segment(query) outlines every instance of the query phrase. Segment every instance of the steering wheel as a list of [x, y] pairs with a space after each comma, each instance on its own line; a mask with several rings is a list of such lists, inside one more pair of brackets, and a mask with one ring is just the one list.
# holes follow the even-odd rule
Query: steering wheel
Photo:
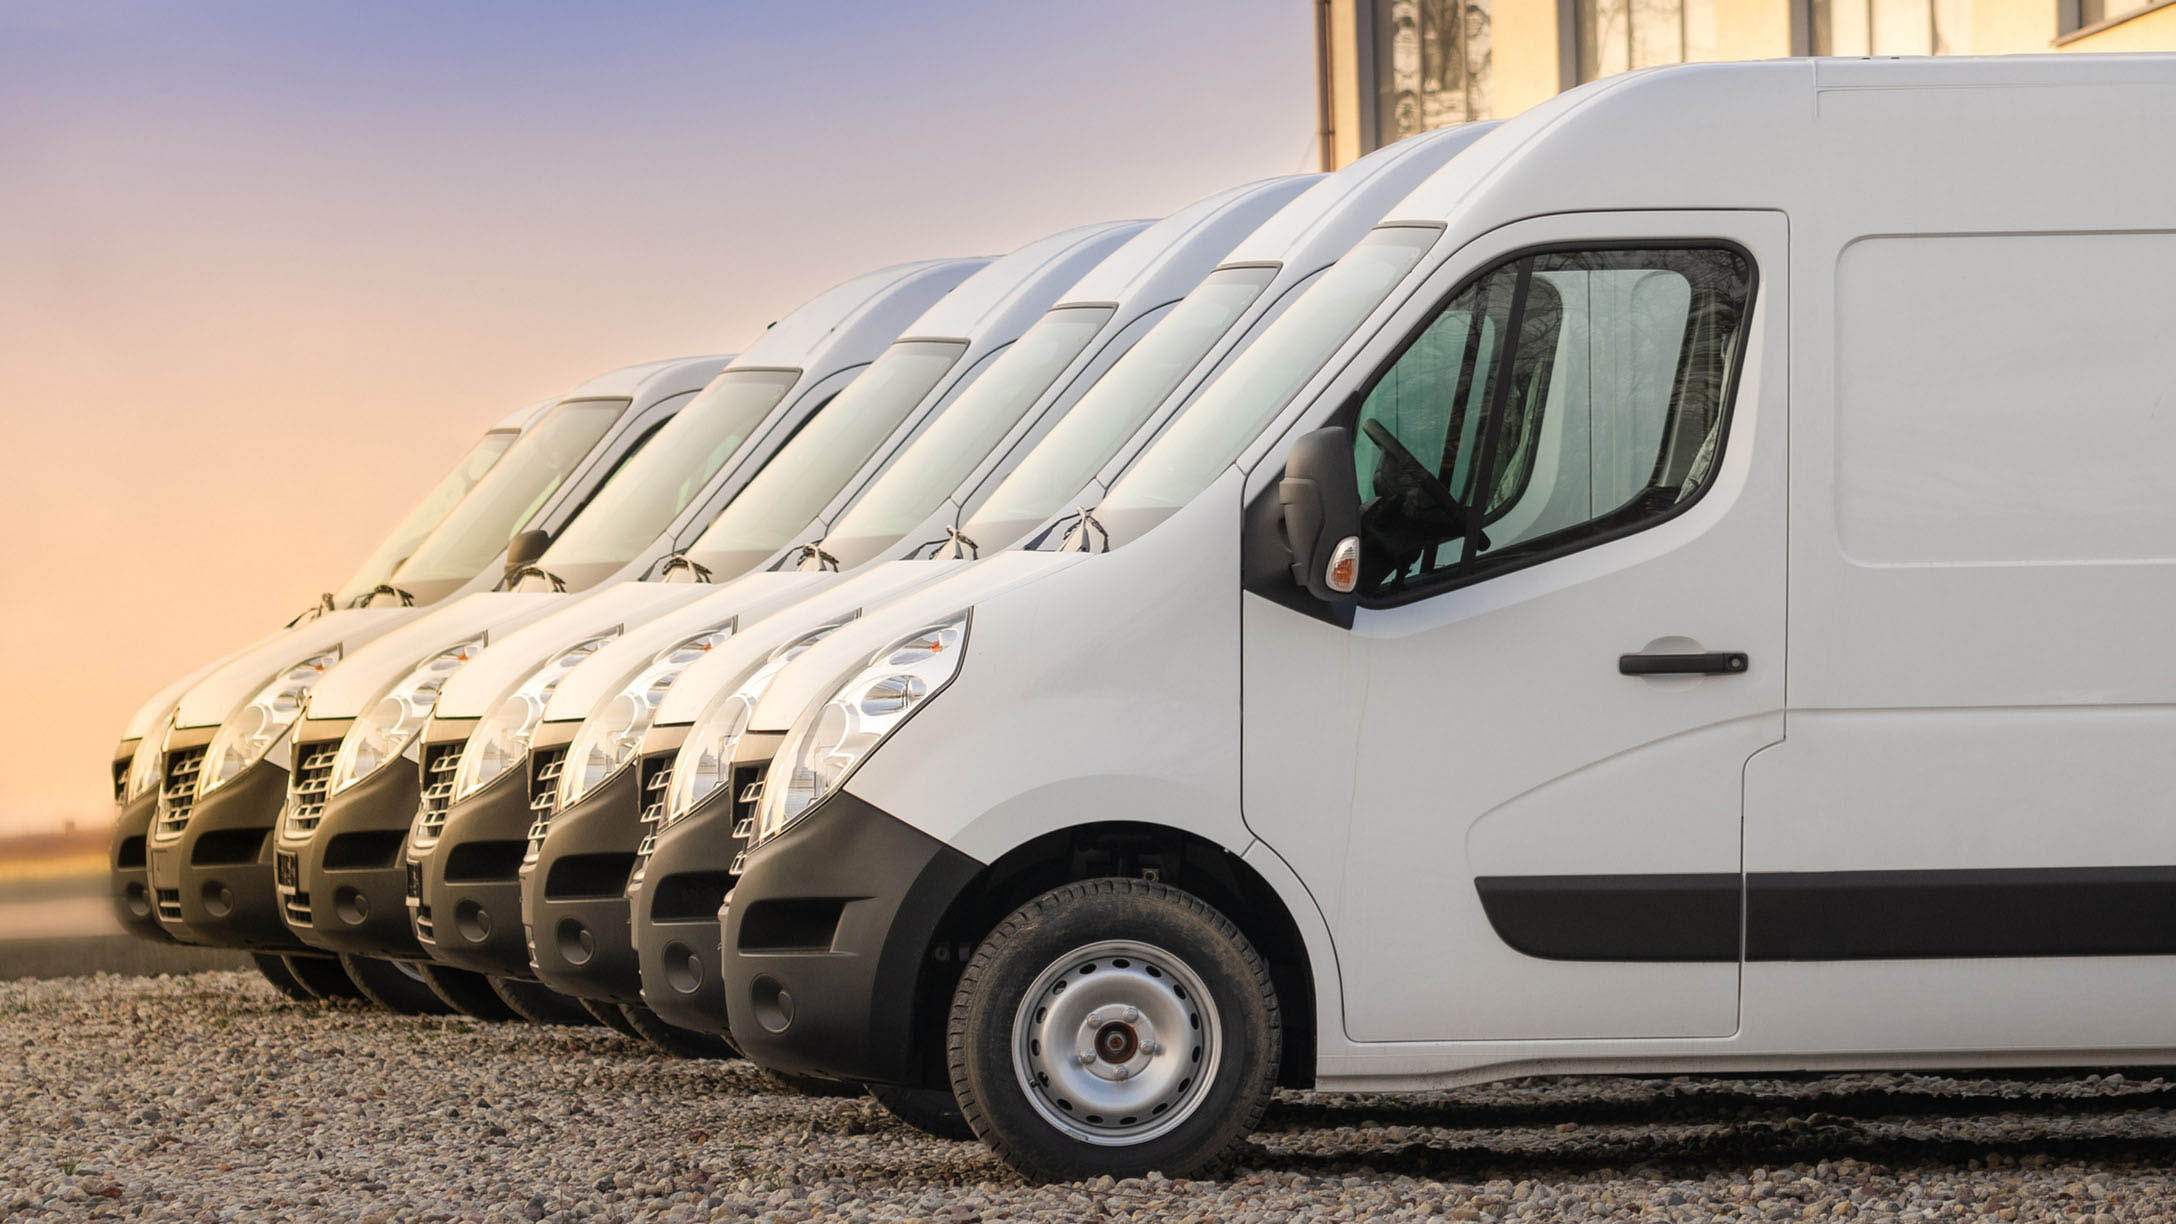
[[1362, 427], [1369, 438], [1412, 477], [1423, 494], [1463, 522], [1467, 509], [1432, 470], [1415, 457], [1394, 435], [1377, 420], [1367, 420]]

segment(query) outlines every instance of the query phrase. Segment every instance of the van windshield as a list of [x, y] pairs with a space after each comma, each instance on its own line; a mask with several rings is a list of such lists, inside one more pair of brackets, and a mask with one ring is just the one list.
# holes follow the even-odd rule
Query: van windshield
[[1050, 310], [974, 379], [921, 435], [845, 510], [830, 530], [828, 548], [845, 566], [868, 559], [926, 520], [1027, 414], [1116, 312], [1112, 308], [1071, 306]]
[[1065, 506], [1104, 467], [1247, 310], [1278, 270], [1270, 265], [1217, 269], [1112, 365], [991, 493], [961, 530], [981, 551], [1004, 547]]
[[432, 531], [393, 575], [392, 584], [414, 593], [420, 602], [438, 597], [475, 576], [504, 550], [510, 534], [524, 526], [582, 463], [631, 402], [627, 398], [568, 400], [552, 408], [514, 444], [445, 520]]
[[518, 430], [497, 430], [487, 433], [437, 485], [432, 488], [335, 594], [335, 606], [350, 606], [387, 581], [394, 570], [429, 532], [445, 519], [521, 435]]
[[685, 552], [719, 581], [744, 573], [790, 542], [837, 495], [899, 425], [905, 421], [968, 347], [963, 341], [908, 340], [894, 343], [766, 463]]
[[1328, 270], [1243, 352], [1118, 479], [1095, 511], [1115, 547], [1139, 536], [1197, 495], [1225, 471], [1411, 269], [1442, 231], [1433, 226], [1385, 226], [1374, 231]]
[[582, 567], [626, 565], [648, 547], [703, 490], [762, 423], [800, 376], [798, 369], [728, 369], [716, 377], [634, 454], [606, 482], [537, 562], [553, 574]]

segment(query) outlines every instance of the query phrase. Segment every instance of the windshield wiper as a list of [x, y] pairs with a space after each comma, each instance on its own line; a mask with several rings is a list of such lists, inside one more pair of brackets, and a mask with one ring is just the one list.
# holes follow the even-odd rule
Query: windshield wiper
[[712, 582], [712, 573], [710, 569], [697, 562], [687, 552], [676, 552], [661, 560], [654, 572], [654, 578], [661, 581], [668, 579], [670, 575], [679, 570], [684, 570], [690, 573], [696, 581], [707, 583]]
[[[1073, 550], [1088, 553], [1108, 552], [1110, 548], [1109, 532], [1086, 507], [1078, 507], [1075, 511], [1078, 521], [1061, 545], [1059, 552], [1078, 541], [1079, 547]], [[1092, 546], [1099, 534], [1101, 542], [1101, 548]]]
[[564, 593], [567, 589], [567, 583], [559, 576], [534, 563], [529, 563], [510, 569], [502, 579], [501, 590], [512, 591], [523, 581], [530, 577], [540, 577], [550, 584], [553, 593]]
[[323, 592], [318, 598], [317, 602], [287, 622], [285, 627], [290, 628], [316, 619], [336, 609], [335, 595], [331, 592]]
[[376, 596], [383, 594], [395, 596], [403, 607], [414, 606], [416, 601], [415, 597], [411, 592], [389, 583], [380, 583], [358, 601], [358, 606], [368, 606]]
[[803, 545], [795, 563], [795, 568], [805, 571], [811, 571], [810, 561], [814, 561], [813, 572], [839, 572], [840, 566], [837, 558], [820, 547], [822, 540]]

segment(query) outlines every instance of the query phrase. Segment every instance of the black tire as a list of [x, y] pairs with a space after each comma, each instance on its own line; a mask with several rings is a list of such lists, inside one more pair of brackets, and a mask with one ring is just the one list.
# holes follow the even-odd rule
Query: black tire
[[619, 1005], [588, 999], [577, 999], [578, 1003], [597, 1022], [628, 1037], [640, 1040], [640, 1035], [626, 1019]]
[[869, 1084], [866, 1091], [893, 1116], [922, 1133], [941, 1139], [960, 1141], [973, 1141], [978, 1137], [968, 1124], [950, 1090], [889, 1085]]
[[496, 993], [486, 975], [439, 964], [418, 962], [416, 966], [433, 993], [455, 1012], [477, 1020], [496, 1023], [517, 1021], [523, 1019]]
[[831, 1078], [787, 1073], [764, 1068], [763, 1075], [779, 1088], [797, 1095], [816, 1098], [857, 1098], [865, 1094], [866, 1088], [859, 1083]]
[[446, 1015], [453, 1009], [434, 992], [417, 967], [413, 964], [343, 953], [339, 958], [341, 967], [365, 997], [390, 1011], [404, 1015]]
[[737, 1048], [723, 1036], [682, 1028], [665, 1021], [652, 1010], [641, 1004], [626, 1004], [621, 1007], [622, 1015], [628, 1026], [638, 1037], [654, 1048], [675, 1057], [693, 1059], [734, 1059], [742, 1056]]
[[363, 999], [362, 993], [345, 971], [336, 956], [289, 954], [281, 957], [285, 967], [301, 986], [320, 1000]]
[[319, 1002], [320, 998], [301, 983], [287, 967], [282, 957], [274, 954], [254, 953], [251, 958], [260, 975], [282, 996], [292, 1001], [310, 1003]]
[[520, 1018], [537, 1024], [576, 1027], [594, 1026], [599, 1022], [574, 999], [540, 984], [497, 976], [490, 976], [489, 981], [493, 990]]
[[[1154, 1171], [1176, 1178], [1203, 1175], [1227, 1165], [1258, 1123], [1273, 1091], [1281, 1053], [1281, 1017], [1267, 964], [1233, 923], [1199, 898], [1160, 882], [1105, 877], [1063, 885], [1034, 899], [997, 924], [964, 969], [950, 1012], [946, 1049], [954, 1094], [972, 1130], [1020, 1174], [1039, 1182], [1138, 1176]], [[1135, 1108], [1121, 1118], [1086, 1112], [1068, 1099], [1067, 1082], [1115, 1101], [1102, 1109]], [[1089, 1042], [1062, 1059], [1034, 1036], [1053, 1032]], [[1015, 1021], [1022, 1050], [1040, 1085], [1032, 1090], [1015, 1070]], [[1031, 1010], [1022, 1006], [1031, 989], [1049, 1003]], [[1105, 1141], [1092, 1143], [1065, 1126], [1095, 1133]], [[1125, 1059], [1105, 1059], [1105, 1040]], [[1071, 984], [1080, 987], [1061, 1005], [1057, 1001]]]

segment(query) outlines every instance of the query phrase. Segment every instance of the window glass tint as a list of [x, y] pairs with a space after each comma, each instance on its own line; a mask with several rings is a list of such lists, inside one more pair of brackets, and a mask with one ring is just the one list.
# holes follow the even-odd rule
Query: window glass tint
[[421, 540], [449, 514], [519, 437], [518, 431], [506, 430], [487, 433], [439, 483], [420, 501], [335, 595], [336, 604], [344, 606], [365, 596], [388, 579], [395, 568], [414, 550]]
[[588, 455], [630, 403], [627, 399], [563, 401], [530, 427], [396, 572], [394, 584], [404, 586], [412, 582], [466, 582], [502, 552], [511, 533], [522, 529]]
[[1724, 397], [1741, 345], [1752, 270], [1741, 255], [1722, 249], [1618, 250], [1534, 255], [1494, 269], [1461, 288], [1370, 388], [1357, 411], [1355, 455], [1363, 506], [1362, 593], [1383, 596], [1453, 571], [1491, 571], [1656, 521], [1699, 493], [1713, 473], [1726, 414]]
[[[1108, 522], [1114, 515], [1139, 511], [1167, 512], [1182, 506], [1227, 469], [1411, 269], [1440, 232], [1432, 227], [1388, 227], [1374, 231], [1302, 294], [1284, 314], [1262, 332], [1129, 468], [1103, 500], [1097, 514]], [[1134, 536], [1161, 520], [1161, 514], [1128, 514], [1127, 526]], [[1124, 542], [1114, 530], [1113, 547]]]
[[1068, 307], [1049, 311], [969, 384], [840, 517], [829, 533], [838, 540], [890, 542], [927, 519], [1043, 395], [1114, 314], [1108, 307]]
[[630, 456], [552, 544], [540, 563], [546, 569], [604, 563], [618, 566], [632, 559], [657, 538], [702, 491], [762, 423], [800, 375], [797, 369], [749, 369], [724, 371], [664, 424], [651, 444], [645, 444]]
[[1099, 472], [1227, 332], [1277, 272], [1273, 266], [1222, 268], [1208, 277], [1107, 370], [995, 488], [962, 531], [984, 549], [1004, 545], [993, 536], [1001, 524], [1031, 526], [1057, 512]]
[[945, 341], [902, 341], [892, 345], [766, 463], [686, 552], [722, 579], [758, 562], [789, 542], [827, 505], [918, 405], [967, 348], [964, 343]]

